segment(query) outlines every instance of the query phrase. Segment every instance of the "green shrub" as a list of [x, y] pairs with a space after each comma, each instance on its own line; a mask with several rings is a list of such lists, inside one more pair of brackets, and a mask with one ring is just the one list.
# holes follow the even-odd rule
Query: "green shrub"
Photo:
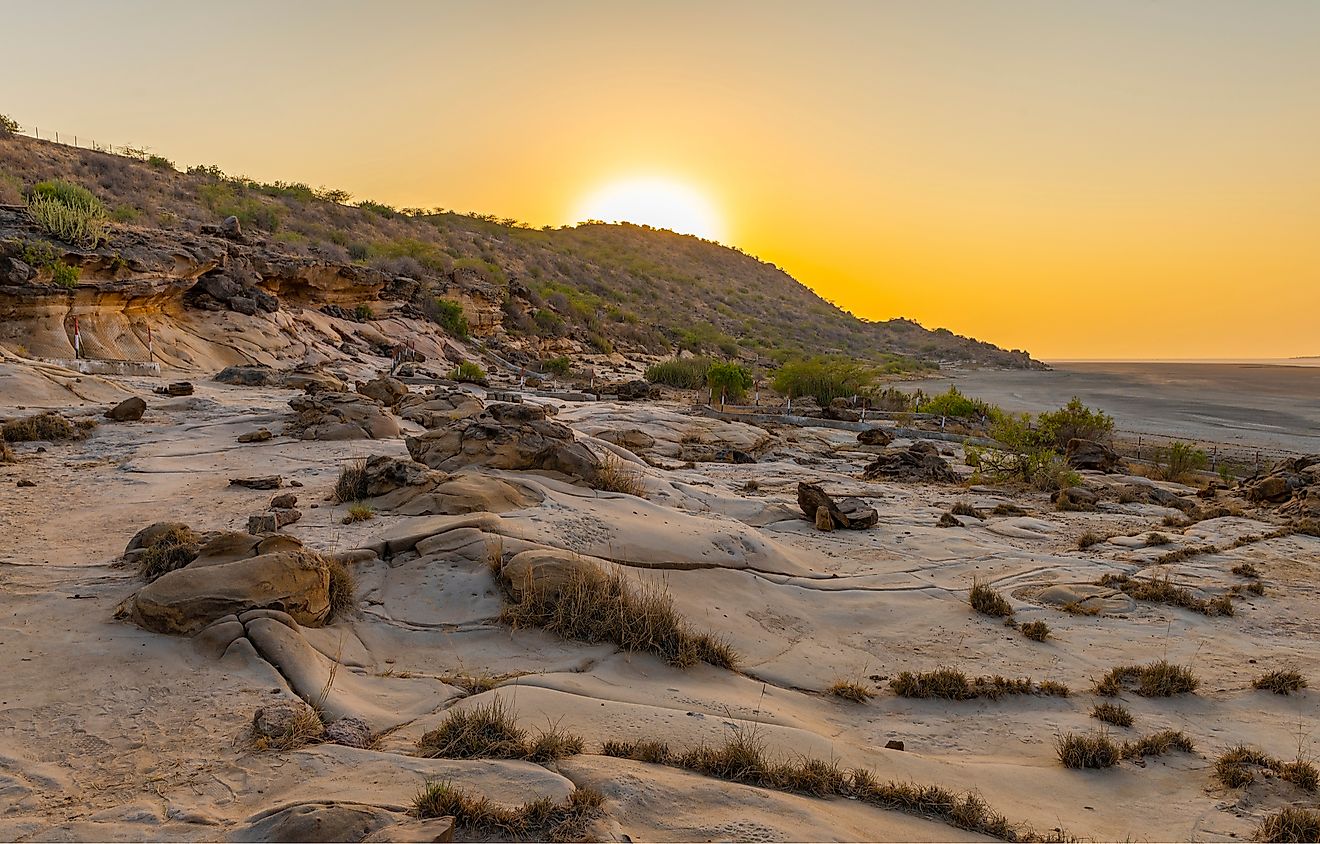
[[77, 286], [80, 276], [80, 268], [66, 264], [62, 261], [57, 261], [51, 266], [52, 274], [52, 282], [63, 287], [72, 288]]
[[0, 114], [0, 135], [7, 135], [16, 133], [20, 131], [20, 124], [15, 120], [9, 116], [4, 114]]
[[174, 162], [162, 156], [153, 154], [146, 159], [149, 165], [158, 169], [175, 171]]
[[1185, 480], [1192, 474], [1205, 469], [1209, 461], [1208, 455], [1202, 450], [1189, 443], [1181, 441], [1174, 441], [1166, 448], [1157, 449], [1154, 456], [1154, 462], [1161, 475], [1165, 480], [1177, 482]]
[[567, 356], [558, 356], [556, 357], [542, 360], [540, 366], [542, 371], [551, 374], [558, 376], [567, 376], [572, 369], [572, 362]]
[[487, 374], [483, 368], [477, 363], [470, 361], [464, 361], [450, 372], [450, 379], [455, 381], [481, 384], [486, 382]]
[[1056, 411], [1038, 414], [1036, 424], [1041, 441], [1061, 452], [1065, 450], [1069, 441], [1074, 438], [1097, 441], [1104, 441], [1111, 437], [1114, 427], [1114, 419], [1101, 411], [1093, 410], [1082, 404], [1079, 398], [1074, 397], [1063, 407]]
[[713, 362], [707, 369], [705, 379], [714, 394], [718, 394], [729, 401], [739, 401], [754, 383], [751, 374], [741, 365], [731, 362]]
[[44, 231], [64, 242], [81, 246], [96, 246], [103, 238], [107, 211], [104, 205], [88, 190], [78, 185], [58, 179], [41, 182], [34, 186], [28, 199], [27, 208], [29, 215]]
[[707, 374], [715, 362], [708, 358], [697, 358], [676, 358], [658, 363], [648, 368], [643, 375], [647, 381], [680, 389], [701, 389], [706, 386]]
[[950, 386], [946, 393], [936, 396], [918, 407], [919, 412], [944, 416], [962, 418], [973, 418], [990, 415], [991, 406], [983, 401], [966, 397], [954, 386]]
[[854, 361], [842, 359], [818, 357], [810, 359], [787, 362], [777, 371], [772, 382], [774, 390], [791, 398], [813, 396], [821, 406], [827, 405], [835, 398], [849, 397], [866, 392], [876, 377], [874, 370]]
[[427, 316], [443, 328], [450, 334], [461, 339], [466, 339], [469, 335], [470, 328], [462, 307], [458, 302], [441, 298], [436, 298], [431, 301], [426, 312]]

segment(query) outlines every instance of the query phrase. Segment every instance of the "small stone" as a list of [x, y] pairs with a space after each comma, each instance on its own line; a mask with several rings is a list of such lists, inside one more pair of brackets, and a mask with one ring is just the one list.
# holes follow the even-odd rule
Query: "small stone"
[[296, 494], [290, 493], [283, 493], [272, 498], [269, 506], [273, 509], [287, 509], [296, 507], [298, 499]]
[[311, 722], [316, 713], [308, 704], [300, 700], [286, 700], [264, 705], [257, 709], [253, 716], [252, 729], [254, 737], [277, 740], [286, 739]]
[[373, 737], [370, 726], [364, 721], [356, 717], [348, 716], [339, 719], [326, 727], [323, 737], [326, 742], [357, 748], [366, 748], [370, 746]]
[[17, 481], [16, 487], [34, 487], [37, 485], [36, 482], [29, 479], [21, 479]]
[[239, 435], [238, 442], [242, 443], [263, 442], [271, 439], [274, 435], [267, 429], [263, 427], [257, 430], [249, 432]]
[[229, 484], [233, 486], [238, 486], [258, 490], [267, 490], [280, 488], [283, 484], [283, 480], [280, 475], [259, 477], [230, 479]]
[[296, 487], [300, 488], [304, 486], [302, 482], [295, 480], [290, 480], [290, 487]]
[[815, 514], [815, 526], [817, 530], [831, 532], [834, 528], [834, 523], [828, 507], [824, 505], [817, 506]]
[[901, 751], [905, 751], [905, 745], [903, 741], [899, 740], [889, 740], [884, 747], [887, 749]]
[[277, 532], [280, 526], [277, 515], [273, 512], [265, 512], [248, 517], [247, 533], [254, 535], [259, 535]]
[[281, 527], [301, 520], [301, 512], [293, 508], [274, 508], [270, 511], [275, 515], [277, 525]]

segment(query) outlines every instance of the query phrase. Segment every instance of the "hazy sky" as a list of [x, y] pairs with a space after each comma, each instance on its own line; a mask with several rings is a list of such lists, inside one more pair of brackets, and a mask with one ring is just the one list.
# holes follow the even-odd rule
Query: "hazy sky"
[[11, 2], [4, 5], [7, 70], [0, 84], [0, 109], [27, 126], [151, 148], [183, 164], [214, 163], [232, 173], [330, 186], [398, 205], [486, 211], [539, 224], [570, 222], [586, 196], [622, 179], [667, 179], [697, 190], [721, 214], [724, 239], [781, 266], [831, 300], [866, 318], [906, 316], [1046, 357], [1267, 357], [1320, 353], [1320, 2], [1164, 0], [771, 3], [483, 2]]

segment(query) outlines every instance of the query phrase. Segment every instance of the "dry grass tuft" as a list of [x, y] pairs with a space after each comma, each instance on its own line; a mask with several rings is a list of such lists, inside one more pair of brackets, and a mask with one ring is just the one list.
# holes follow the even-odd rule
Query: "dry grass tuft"
[[645, 496], [645, 487], [642, 473], [633, 468], [630, 463], [611, 452], [607, 452], [596, 466], [592, 486], [599, 490], [620, 493], [641, 497]]
[[342, 466], [334, 490], [334, 498], [337, 503], [354, 502], [367, 498], [366, 458], [357, 458]]
[[447, 781], [429, 781], [414, 799], [413, 814], [421, 818], [453, 817], [455, 826], [474, 833], [483, 838], [540, 840], [562, 842], [582, 840], [590, 823], [603, 814], [604, 797], [597, 789], [577, 786], [562, 805], [544, 797], [516, 807], [506, 807], [495, 803], [484, 796], [475, 796]]
[[1157, 565], [1165, 565], [1186, 560], [1199, 555], [1217, 553], [1220, 549], [1212, 544], [1200, 546], [1187, 546], [1167, 552], [1156, 557], [1153, 563]]
[[475, 759], [481, 758], [522, 759], [543, 764], [582, 753], [584, 745], [582, 737], [561, 730], [557, 725], [550, 725], [529, 737], [526, 731], [517, 726], [515, 718], [501, 699], [495, 698], [487, 702], [463, 709], [451, 709], [438, 727], [425, 733], [417, 743], [418, 755], [429, 758]]
[[700, 662], [731, 669], [736, 667], [738, 656], [728, 643], [711, 634], [695, 632], [677, 612], [667, 591], [656, 585], [633, 586], [618, 572], [605, 573], [591, 568], [575, 571], [559, 589], [530, 580], [522, 585], [520, 602], [515, 602], [508, 588], [501, 620], [514, 627], [538, 627], [569, 639], [591, 643], [612, 642], [628, 651], [654, 653], [677, 667], [689, 667]]
[[349, 506], [347, 515], [341, 520], [343, 524], [350, 524], [371, 519], [375, 517], [375, 512], [372, 506], [361, 501], [357, 501]]
[[1121, 748], [1105, 733], [1099, 732], [1084, 734], [1068, 733], [1056, 737], [1056, 751], [1059, 759], [1065, 767], [1076, 769], [1098, 769], [1107, 768], [1117, 764], [1121, 757]]
[[1094, 687], [1094, 693], [1104, 696], [1116, 696], [1127, 690], [1132, 690], [1145, 697], [1169, 697], [1177, 694], [1194, 692], [1200, 683], [1190, 668], [1173, 664], [1164, 659], [1144, 665], [1119, 666], [1111, 669]]
[[601, 751], [602, 755], [656, 764], [677, 765], [677, 759], [666, 743], [655, 741], [637, 741], [631, 742], [610, 741], [603, 743]]
[[1065, 685], [1052, 681], [1046, 681], [1036, 685], [1028, 678], [1010, 679], [999, 676], [988, 676], [969, 678], [960, 670], [946, 667], [923, 673], [902, 672], [890, 681], [890, 687], [899, 697], [916, 698], [934, 698], [954, 700], [965, 700], [977, 698], [997, 699], [1006, 695], [1038, 694], [1056, 696], [1067, 696], [1070, 692]]
[[1044, 641], [1048, 638], [1050, 631], [1047, 623], [1043, 619], [1030, 622], [1024, 623], [1019, 626], [1019, 630], [1028, 638], [1034, 641]]
[[868, 685], [853, 679], [839, 678], [826, 691], [830, 695], [847, 700], [860, 703], [866, 702], [876, 695], [875, 690]]
[[1002, 596], [999, 592], [979, 581], [974, 581], [968, 599], [970, 606], [976, 611], [984, 615], [995, 617], [1008, 617], [1013, 615], [1013, 610], [1011, 606]]
[[439, 679], [448, 684], [464, 689], [470, 695], [479, 694], [496, 688], [499, 683], [499, 679], [491, 675], [483, 673], [478, 675], [462, 674], [452, 674], [443, 676]]
[[985, 514], [968, 502], [959, 500], [952, 505], [949, 512], [954, 515], [958, 515], [972, 517], [983, 520], [986, 518]]
[[1265, 818], [1254, 834], [1254, 840], [1261, 842], [1311, 842], [1320, 841], [1320, 811], [1288, 806]]
[[1132, 714], [1124, 707], [1118, 704], [1104, 702], [1094, 706], [1090, 714], [1094, 718], [1108, 724], [1124, 727], [1131, 727], [1134, 722]]
[[1288, 670], [1275, 670], [1267, 673], [1255, 679], [1252, 684], [1255, 689], [1272, 691], [1277, 694], [1286, 695], [1292, 692], [1301, 690], [1308, 687], [1308, 682], [1305, 677], [1296, 671]]
[[329, 587], [330, 619], [349, 617], [356, 610], [357, 604], [356, 596], [357, 586], [356, 578], [343, 562], [334, 557], [317, 555], [327, 568], [329, 573]]
[[1233, 616], [1234, 612], [1231, 594], [1225, 594], [1212, 599], [1199, 598], [1189, 589], [1173, 584], [1167, 575], [1152, 577], [1148, 579], [1135, 579], [1123, 574], [1108, 573], [1098, 579], [1097, 585], [1114, 587], [1137, 600], [1179, 607], [1210, 616]]
[[1250, 562], [1246, 562], [1232, 567], [1231, 572], [1236, 575], [1246, 578], [1256, 579], [1261, 577], [1261, 572], [1257, 569], [1255, 565]]
[[1151, 532], [1146, 535], [1145, 542], [1147, 546], [1162, 546], [1170, 544], [1171, 539], [1164, 534], [1157, 532]]
[[1180, 731], [1170, 730], [1164, 730], [1124, 744], [1121, 751], [1123, 758], [1139, 759], [1148, 756], [1160, 755], [1172, 751], [1191, 753], [1194, 749], [1194, 744], [1190, 738]]
[[46, 441], [50, 442], [83, 438], [87, 426], [76, 426], [63, 416], [53, 412], [49, 412], [7, 421], [0, 428], [0, 434], [7, 443], [38, 441]]
[[1320, 785], [1320, 774], [1314, 764], [1300, 757], [1292, 762], [1284, 762], [1261, 751], [1242, 745], [1236, 745], [1221, 755], [1216, 762], [1214, 777], [1227, 788], [1238, 788], [1249, 784], [1255, 780], [1254, 768], [1263, 769], [1307, 792], [1314, 793]]
[[584, 746], [583, 739], [579, 736], [565, 732], [559, 728], [558, 723], [543, 729], [538, 729], [537, 734], [531, 738], [527, 745], [526, 759], [539, 764], [545, 764], [582, 753]]
[[139, 575], [148, 582], [152, 582], [164, 574], [186, 566], [197, 557], [198, 549], [196, 545], [198, 537], [192, 530], [186, 527], [174, 527], [160, 534], [135, 561]]
[[1263, 582], [1259, 580], [1256, 580], [1246, 585], [1245, 590], [1257, 596], [1262, 596], [1265, 594], [1266, 588]]
[[16, 463], [17, 459], [3, 433], [0, 433], [0, 463]]
[[255, 751], [274, 751], [278, 752], [295, 750], [319, 743], [325, 731], [325, 725], [315, 708], [299, 710], [290, 723], [289, 729], [277, 736], [257, 735], [255, 729], [250, 729], [247, 738], [249, 746]]
[[1028, 514], [1028, 511], [1018, 505], [1010, 503], [999, 503], [991, 511], [993, 515], [1002, 516], [1024, 516]]
[[1079, 537], [1077, 543], [1078, 550], [1085, 550], [1108, 540], [1108, 536], [1092, 531], [1088, 530]]
[[1093, 605], [1089, 606], [1081, 601], [1071, 601], [1059, 607], [1061, 610], [1070, 614], [1075, 615], [1096, 616], [1101, 614], [1101, 608], [1097, 605]]

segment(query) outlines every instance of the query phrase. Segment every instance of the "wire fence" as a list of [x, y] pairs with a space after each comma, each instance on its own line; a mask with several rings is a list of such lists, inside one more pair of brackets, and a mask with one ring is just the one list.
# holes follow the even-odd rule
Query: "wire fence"
[[152, 154], [149, 147], [130, 144], [117, 144], [105, 143], [89, 135], [44, 129], [36, 126], [30, 127], [20, 127], [12, 133], [40, 140], [146, 161]]

